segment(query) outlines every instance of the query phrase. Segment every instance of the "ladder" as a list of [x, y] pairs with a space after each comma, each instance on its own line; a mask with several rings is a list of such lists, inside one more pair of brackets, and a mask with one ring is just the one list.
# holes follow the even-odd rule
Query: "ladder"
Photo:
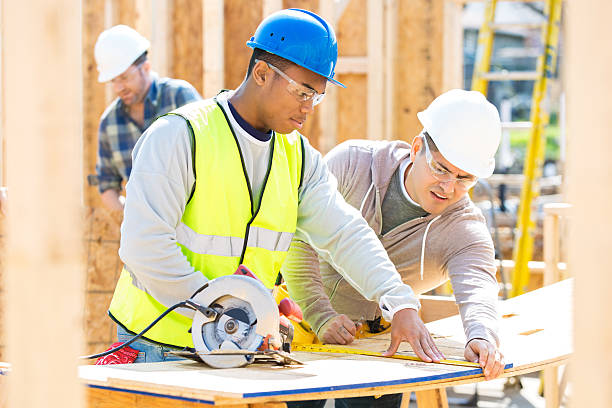
[[[541, 36], [544, 49], [538, 58], [536, 71], [506, 72], [489, 72], [495, 31], [508, 25], [494, 24], [497, 0], [488, 0], [485, 7], [484, 21], [478, 36], [478, 44], [472, 82], [472, 90], [478, 91], [487, 96], [488, 81], [505, 81], [530, 80], [535, 81], [533, 90], [530, 117], [530, 132], [523, 172], [524, 177], [518, 213], [513, 258], [515, 267], [513, 271], [511, 297], [523, 293], [529, 282], [528, 262], [533, 254], [535, 224], [533, 207], [534, 201], [539, 194], [538, 180], [541, 176], [545, 150], [544, 129], [548, 122], [548, 113], [544, 106], [548, 79], [552, 77], [554, 73], [558, 51], [559, 30], [561, 15], [561, 0], [545, 0], [545, 11], [546, 22], [541, 25]], [[517, 128], [514, 123], [503, 123], [502, 127]], [[533, 26], [533, 24], [523, 26]]]

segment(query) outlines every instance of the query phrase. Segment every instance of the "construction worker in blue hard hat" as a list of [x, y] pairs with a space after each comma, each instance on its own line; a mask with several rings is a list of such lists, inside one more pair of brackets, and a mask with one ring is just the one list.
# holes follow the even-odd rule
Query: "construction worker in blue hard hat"
[[[272, 14], [262, 22], [247, 45], [253, 49], [245, 80], [236, 90], [222, 92], [214, 98], [192, 103], [156, 120], [143, 135], [134, 148], [132, 174], [128, 183], [119, 254], [124, 264], [108, 313], [118, 326], [119, 342], [142, 330], [168, 307], [189, 298], [209, 280], [233, 273], [241, 262], [251, 269], [268, 288], [273, 287], [294, 235], [312, 246], [366, 297], [377, 301], [387, 320], [393, 324], [391, 353], [401, 341], [408, 340], [424, 361], [440, 361], [443, 357], [417, 314], [419, 304], [411, 288], [404, 284], [377, 237], [358, 212], [343, 200], [321, 156], [298, 131], [323, 98], [328, 81], [343, 87], [334, 77], [337, 55], [336, 37], [330, 25], [315, 13], [299, 9], [288, 9]], [[193, 312], [178, 308], [146, 333], [146, 339], [130, 346], [144, 352], [136, 361], [158, 361], [167, 359], [164, 354], [168, 347], [193, 347], [190, 329]], [[358, 260], [353, 253], [363, 254]]]

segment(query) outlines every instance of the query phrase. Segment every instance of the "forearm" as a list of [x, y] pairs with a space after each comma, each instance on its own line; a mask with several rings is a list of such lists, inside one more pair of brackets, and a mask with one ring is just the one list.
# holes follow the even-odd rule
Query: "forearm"
[[404, 284], [376, 235], [356, 209], [347, 204], [337, 191], [335, 178], [329, 174], [324, 163], [320, 162], [313, 152], [310, 157], [306, 157], [304, 183], [300, 191], [300, 200], [296, 238], [309, 243], [325, 261], [329, 263], [358, 291], [369, 300], [377, 300], [386, 318], [390, 320], [395, 312], [404, 308], [419, 309], [419, 304], [411, 288]]
[[485, 339], [495, 345], [499, 345], [498, 328], [497, 301], [499, 289], [495, 276], [495, 267], [493, 261], [492, 249], [490, 250], [485, 247], [475, 246], [457, 255], [448, 263], [450, 277], [454, 293], [461, 316], [467, 341], [477, 338]]
[[315, 250], [309, 245], [302, 241], [294, 240], [291, 245], [288, 255], [282, 266], [281, 272], [286, 282], [289, 293], [292, 299], [296, 301], [302, 310], [305, 319], [311, 326], [317, 334], [322, 325], [331, 318], [337, 315], [331, 304], [329, 299], [325, 292], [320, 274], [318, 256]]

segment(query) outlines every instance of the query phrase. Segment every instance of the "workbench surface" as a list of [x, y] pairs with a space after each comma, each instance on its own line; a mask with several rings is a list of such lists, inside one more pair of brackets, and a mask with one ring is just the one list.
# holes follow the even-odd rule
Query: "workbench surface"
[[[88, 388], [89, 407], [116, 406], [127, 403], [138, 405], [137, 398], [158, 400], [154, 406], [176, 405], [178, 399], [184, 402], [182, 406], [253, 404], [278, 401], [347, 397], [425, 390], [484, 380], [481, 368], [425, 363], [417, 361], [345, 354], [294, 352], [295, 356], [306, 365], [285, 367], [257, 364], [235, 369], [214, 369], [193, 361], [80, 367], [79, 376]], [[504, 377], [540, 370], [566, 362], [572, 350], [572, 280], [567, 280], [500, 303], [502, 349], [508, 364]], [[465, 339], [459, 315], [426, 324], [436, 342], [448, 359], [462, 360]], [[357, 340], [350, 346], [375, 351], [384, 351], [389, 345], [389, 334]], [[399, 354], [412, 355], [408, 343], [403, 343]], [[120, 401], [113, 405], [109, 399]]]

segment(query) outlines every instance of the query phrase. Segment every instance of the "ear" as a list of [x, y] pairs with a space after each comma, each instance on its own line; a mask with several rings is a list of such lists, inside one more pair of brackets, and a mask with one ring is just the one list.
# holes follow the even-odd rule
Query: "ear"
[[420, 134], [416, 136], [415, 136], [412, 143], [411, 148], [411, 155], [410, 153], [411, 160], [414, 164], [414, 162], [418, 154], [421, 150], [423, 147], [423, 139]]
[[267, 79], [270, 80], [270, 71], [271, 71], [267, 65], [264, 61], [258, 61], [253, 68], [251, 75], [253, 79], [257, 85], [261, 86], [265, 85]]
[[147, 73], [149, 73], [151, 70], [151, 64], [150, 60], [147, 59], [141, 66], [143, 70]]

